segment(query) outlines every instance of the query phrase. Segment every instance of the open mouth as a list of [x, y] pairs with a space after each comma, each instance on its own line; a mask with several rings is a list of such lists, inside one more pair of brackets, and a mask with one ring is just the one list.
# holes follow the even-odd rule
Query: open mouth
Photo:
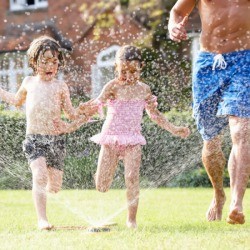
[[46, 72], [46, 76], [52, 76], [54, 74], [51, 72]]

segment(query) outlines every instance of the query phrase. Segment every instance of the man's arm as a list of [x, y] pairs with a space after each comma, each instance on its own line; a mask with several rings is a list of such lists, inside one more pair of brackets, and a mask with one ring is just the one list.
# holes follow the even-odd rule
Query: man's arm
[[171, 10], [169, 19], [168, 28], [170, 36], [170, 39], [175, 40], [173, 41], [179, 42], [182, 40], [186, 40], [187, 38], [187, 34], [185, 28], [186, 22], [187, 24], [188, 17], [192, 11], [195, 6], [196, 2], [196, 0], [178, 0]]

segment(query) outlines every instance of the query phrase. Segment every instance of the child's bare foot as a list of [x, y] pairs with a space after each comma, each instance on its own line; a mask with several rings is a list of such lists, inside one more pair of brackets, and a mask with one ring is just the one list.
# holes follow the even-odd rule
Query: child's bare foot
[[219, 196], [217, 196], [217, 201], [215, 197], [213, 199], [206, 214], [206, 217], [208, 221], [210, 221], [221, 220], [222, 216], [222, 211], [224, 204], [226, 200], [226, 198], [224, 192]]
[[38, 228], [41, 230], [50, 230], [54, 227], [50, 224], [49, 223], [49, 222], [45, 220], [39, 220], [38, 223]]
[[137, 228], [137, 224], [136, 221], [127, 221], [126, 224], [128, 228], [131, 228], [136, 229]]
[[230, 224], [244, 224], [245, 222], [245, 217], [243, 213], [244, 212], [241, 212], [237, 209], [235, 209], [230, 212], [226, 221]]

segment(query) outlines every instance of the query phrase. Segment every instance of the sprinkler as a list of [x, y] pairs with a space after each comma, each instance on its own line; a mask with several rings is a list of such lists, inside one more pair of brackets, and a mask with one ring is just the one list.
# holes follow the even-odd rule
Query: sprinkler
[[114, 226], [118, 224], [114, 222], [108, 222], [110, 223], [106, 223], [98, 226], [94, 226], [87, 228], [87, 231], [93, 233], [105, 232], [109, 232], [111, 231], [110, 226]]
[[106, 232], [110, 232], [110, 228], [106, 227], [91, 227], [87, 229], [87, 231], [93, 233]]

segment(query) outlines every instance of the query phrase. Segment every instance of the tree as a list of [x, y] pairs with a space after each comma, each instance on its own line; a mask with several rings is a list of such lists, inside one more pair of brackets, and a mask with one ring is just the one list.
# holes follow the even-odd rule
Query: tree
[[84, 6], [83, 11], [86, 18], [95, 30], [96, 39], [99, 39], [102, 29], [112, 27], [115, 23], [116, 15], [123, 15], [134, 19], [142, 25], [148, 30], [148, 36], [142, 41], [136, 45], [142, 48], [143, 56], [146, 66], [143, 71], [143, 76], [145, 80], [150, 86], [153, 91], [158, 97], [161, 111], [167, 111], [173, 107], [181, 109], [190, 107], [191, 91], [190, 83], [191, 67], [191, 63], [185, 53], [189, 45], [190, 41], [186, 41], [179, 43], [172, 42], [168, 37], [167, 26], [170, 11], [176, 1], [172, 0], [111, 0], [109, 1], [105, 0], [103, 1], [96, 1], [89, 7]]

